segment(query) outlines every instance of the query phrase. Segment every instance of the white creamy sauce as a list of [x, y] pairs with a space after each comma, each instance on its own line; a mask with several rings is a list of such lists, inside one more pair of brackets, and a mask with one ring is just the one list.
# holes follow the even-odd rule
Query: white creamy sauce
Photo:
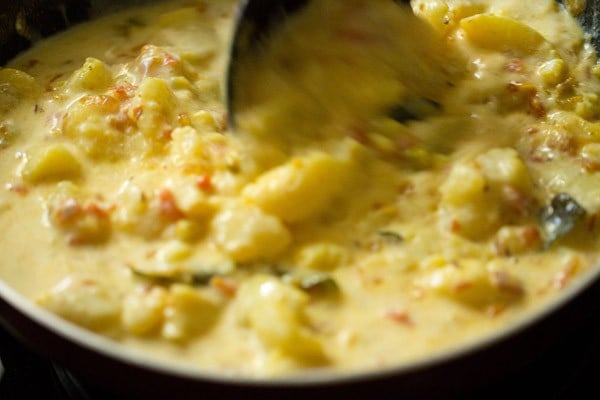
[[[551, 0], [528, 2], [509, 0], [416, 0], [410, 5], [430, 30], [466, 61], [464, 75], [435, 100], [441, 108], [398, 121], [398, 116], [356, 112], [362, 119], [343, 118], [314, 125], [285, 113], [294, 93], [278, 85], [266, 87], [262, 104], [244, 110], [248, 132], [228, 132], [222, 95], [222, 82], [236, 1], [168, 1], [83, 24], [35, 45], [0, 71], [0, 249], [0, 278], [31, 300], [66, 319], [166, 362], [184, 363], [200, 370], [260, 377], [296, 373], [315, 368], [366, 370], [411, 363], [472, 343], [525, 320], [561, 298], [565, 289], [595, 272], [600, 256], [597, 221], [600, 180], [600, 71], [576, 21]], [[291, 134], [308, 126], [320, 133], [296, 143]], [[561, 209], [576, 202], [585, 212], [559, 216]], [[556, 204], [552, 214], [547, 205], [563, 191], [571, 203]], [[311, 56], [311, 48], [287, 55], [299, 63]], [[337, 43], [341, 48], [358, 37], [343, 31]], [[558, 218], [560, 234], [550, 230], [552, 217]], [[385, 100], [390, 93], [374, 91], [371, 96]], [[351, 1], [354, 7], [371, 2]], [[310, 28], [311, 18], [299, 24]]]

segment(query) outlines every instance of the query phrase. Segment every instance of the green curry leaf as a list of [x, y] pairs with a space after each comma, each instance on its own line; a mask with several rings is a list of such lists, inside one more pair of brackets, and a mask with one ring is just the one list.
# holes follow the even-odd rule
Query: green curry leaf
[[583, 219], [587, 213], [583, 207], [567, 193], [560, 193], [553, 197], [549, 205], [543, 208], [541, 214], [541, 223], [546, 239], [546, 247], [548, 247], [557, 240], [565, 236], [571, 232], [579, 221]]

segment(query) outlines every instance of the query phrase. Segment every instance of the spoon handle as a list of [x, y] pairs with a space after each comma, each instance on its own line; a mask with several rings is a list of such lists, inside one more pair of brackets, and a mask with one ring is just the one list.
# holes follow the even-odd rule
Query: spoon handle
[[[286, 17], [293, 14], [301, 9], [308, 4], [311, 0], [246, 0], [242, 3], [236, 26], [236, 38], [239, 34], [249, 35], [245, 37], [251, 43], [261, 38], [261, 36], [268, 34], [271, 29], [276, 25], [286, 20]], [[401, 4], [410, 4], [410, 0], [391, 0], [396, 3]]]
[[277, 24], [284, 21], [288, 15], [295, 13], [308, 4], [310, 0], [245, 0], [241, 6], [236, 26], [236, 38], [240, 35], [244, 35], [246, 40], [250, 43], [255, 42], [265, 35]]
[[[230, 49], [225, 91], [226, 104], [229, 122], [232, 127], [236, 124], [233, 112], [233, 98], [235, 94], [235, 82], [237, 70], [242, 58], [256, 50], [256, 46], [268, 39], [269, 34], [275, 27], [284, 23], [289, 16], [299, 11], [309, 4], [310, 0], [245, 0], [241, 3], [235, 24], [233, 39]], [[399, 4], [410, 4], [410, 0], [389, 0]]]
[[590, 35], [590, 40], [593, 46], [596, 51], [600, 51], [600, 0], [587, 0], [586, 6], [582, 13], [577, 17], [582, 26], [585, 32]]

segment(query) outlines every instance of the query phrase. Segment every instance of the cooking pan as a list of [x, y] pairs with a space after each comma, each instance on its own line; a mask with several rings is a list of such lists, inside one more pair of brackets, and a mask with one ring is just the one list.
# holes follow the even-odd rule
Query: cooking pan
[[[579, 341], [573, 348], [582, 348], [581, 343], [597, 340], [600, 330], [600, 267], [586, 278], [570, 286], [559, 299], [525, 322], [507, 327], [484, 339], [409, 365], [368, 372], [337, 373], [329, 371], [311, 371], [295, 376], [264, 380], [228, 376], [189, 370], [179, 365], [162, 363], [74, 325], [38, 307], [0, 280], [0, 323], [13, 335], [38, 354], [51, 360], [58, 365], [63, 377], [101, 388], [113, 398], [225, 398], [232, 399], [245, 398], [305, 398], [309, 397], [354, 398], [377, 396], [381, 398], [463, 398], [467, 397], [506, 398], [516, 386], [507, 386], [507, 378], [517, 371], [525, 371], [538, 360], [545, 360], [556, 351], [557, 345], [566, 346], [565, 339]], [[61, 0], [26, 0], [0, 4], [0, 62], [4, 63], [39, 38], [50, 35], [82, 20], [109, 13], [120, 7], [143, 3], [139, 0], [121, 2]], [[600, 24], [600, 0], [588, 1], [588, 10], [580, 17], [591, 33], [593, 44], [600, 43], [596, 33]], [[532, 385], [545, 384], [551, 393], [554, 379], [570, 367], [557, 358], [553, 374], [546, 381], [532, 380]], [[547, 393], [541, 389], [522, 386], [518, 390], [534, 394]], [[15, 20], [26, 21], [26, 28], [15, 29]], [[528, 380], [526, 374], [521, 376], [520, 384]]]

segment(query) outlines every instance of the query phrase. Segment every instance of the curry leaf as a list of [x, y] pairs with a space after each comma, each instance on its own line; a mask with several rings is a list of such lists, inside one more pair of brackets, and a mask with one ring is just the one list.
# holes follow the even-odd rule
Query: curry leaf
[[215, 272], [184, 272], [173, 274], [167, 274], [155, 273], [141, 270], [131, 265], [127, 265], [133, 274], [139, 278], [146, 280], [158, 285], [165, 286], [176, 284], [184, 284], [196, 286], [205, 286], [209, 285], [212, 279], [217, 276], [222, 275]]
[[423, 98], [414, 98], [405, 100], [403, 103], [393, 107], [388, 110], [388, 116], [397, 121], [403, 123], [416, 120], [422, 120], [434, 115], [437, 115], [441, 112], [442, 108], [441, 104], [431, 100]]
[[548, 247], [557, 240], [565, 236], [571, 232], [579, 221], [585, 217], [586, 211], [582, 206], [567, 193], [560, 193], [553, 197], [549, 205], [543, 208], [541, 215], [541, 222], [546, 238], [546, 247]]

